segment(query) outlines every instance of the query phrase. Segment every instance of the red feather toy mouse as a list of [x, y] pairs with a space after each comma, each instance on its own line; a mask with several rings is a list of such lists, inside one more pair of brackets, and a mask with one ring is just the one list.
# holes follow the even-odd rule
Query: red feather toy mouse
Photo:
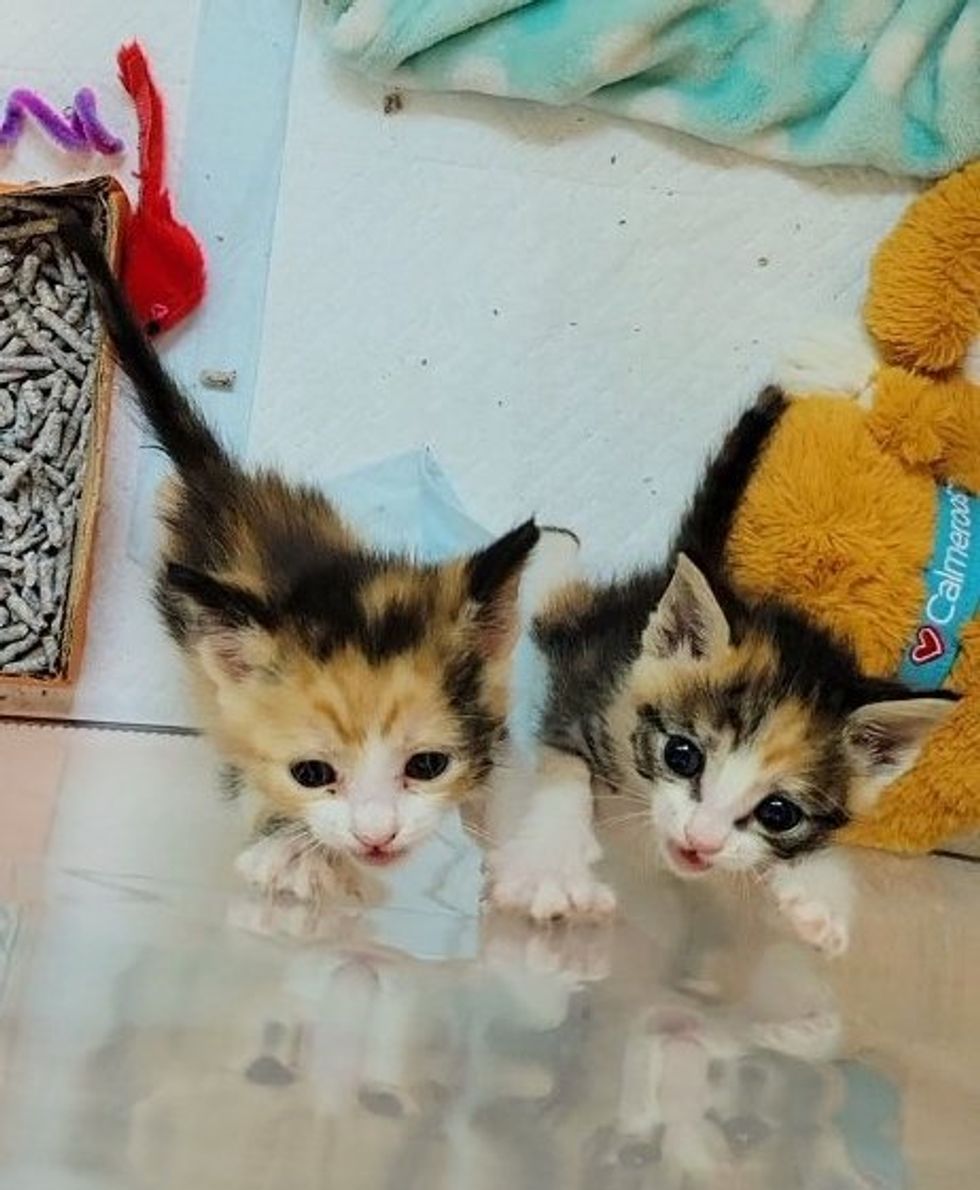
[[164, 187], [165, 139], [163, 101], [152, 79], [143, 49], [135, 42], [120, 48], [117, 59], [122, 84], [135, 103], [139, 127], [139, 201], [129, 221], [124, 245], [123, 284], [133, 306], [149, 335], [158, 335], [172, 328], [200, 303], [205, 290], [205, 264], [202, 249], [190, 229], [174, 218], [169, 191]]

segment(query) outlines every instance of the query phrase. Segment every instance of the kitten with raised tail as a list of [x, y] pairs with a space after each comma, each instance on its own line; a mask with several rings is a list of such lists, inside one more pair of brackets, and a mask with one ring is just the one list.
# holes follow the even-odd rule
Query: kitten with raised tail
[[482, 789], [494, 770], [505, 742], [511, 660], [519, 629], [518, 591], [521, 574], [540, 536], [530, 520], [473, 555], [433, 566], [376, 551], [357, 537], [320, 491], [288, 482], [273, 471], [248, 471], [227, 453], [160, 360], [134, 317], [98, 245], [81, 224], [67, 217], [61, 233], [87, 270], [98, 309], [149, 429], [175, 466], [160, 511], [164, 535], [155, 599], [168, 631], [184, 654], [203, 721], [229, 762], [248, 809], [253, 838], [237, 861], [243, 876], [262, 889], [307, 900], [362, 890], [365, 869], [383, 867], [410, 852], [437, 830], [444, 812]]
[[491, 899], [501, 908], [523, 912], [538, 920], [607, 913], [614, 906], [614, 893], [594, 873], [601, 851], [594, 824], [596, 804], [647, 844], [651, 839], [662, 861], [681, 877], [694, 878], [713, 872], [752, 872], [765, 881], [800, 936], [829, 953], [841, 953], [848, 943], [853, 891], [846, 864], [830, 846], [837, 832], [913, 764], [928, 734], [950, 712], [953, 696], [940, 690], [925, 696], [861, 673], [849, 648], [800, 613], [775, 602], [750, 604], [731, 589], [724, 576], [723, 549], [738, 501], [787, 402], [781, 391], [770, 389], [742, 417], [709, 467], [674, 542], [668, 569], [652, 568], [604, 585], [572, 580], [559, 588], [536, 619], [534, 635], [548, 666], [548, 694], [538, 729], [540, 752], [536, 780], [491, 859]]

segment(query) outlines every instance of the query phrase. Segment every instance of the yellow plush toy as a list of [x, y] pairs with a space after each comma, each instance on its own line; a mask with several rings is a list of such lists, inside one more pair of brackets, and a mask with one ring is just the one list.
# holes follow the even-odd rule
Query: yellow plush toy
[[934, 733], [913, 770], [886, 790], [875, 810], [847, 830], [846, 842], [908, 852], [928, 850], [980, 828], [980, 504], [980, 358], [970, 359], [971, 346], [980, 347], [980, 163], [949, 177], [916, 201], [876, 254], [865, 313], [867, 345], [830, 356], [826, 383], [814, 382], [812, 369], [797, 366], [791, 402], [765, 451], [741, 505], [728, 544], [728, 560], [736, 583], [751, 595], [774, 594], [806, 610], [826, 628], [851, 640], [866, 671], [877, 676], [899, 676], [915, 688], [945, 686], [963, 695], [949, 720]]

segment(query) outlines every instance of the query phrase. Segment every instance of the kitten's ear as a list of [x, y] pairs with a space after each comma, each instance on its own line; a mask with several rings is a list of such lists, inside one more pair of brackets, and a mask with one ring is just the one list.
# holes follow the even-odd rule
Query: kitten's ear
[[269, 618], [268, 608], [257, 596], [237, 586], [220, 581], [204, 573], [172, 562], [167, 568], [165, 582], [167, 589], [180, 594], [190, 604], [193, 611], [192, 645], [209, 677], [217, 683], [242, 681], [257, 670], [269, 666], [275, 653], [274, 643], [267, 629]]
[[854, 809], [862, 813], [870, 810], [885, 787], [908, 771], [916, 761], [930, 733], [945, 720], [955, 707], [957, 701], [953, 698], [919, 697], [875, 702], [860, 707], [849, 715], [845, 730], [845, 741], [848, 752], [856, 766], [859, 779]]
[[469, 603], [476, 606], [475, 618], [480, 629], [483, 650], [488, 657], [504, 656], [513, 649], [519, 634], [519, 592], [521, 575], [540, 537], [540, 532], [534, 520], [528, 520], [471, 557], [465, 567], [466, 592]]
[[703, 572], [682, 553], [678, 558], [673, 577], [650, 618], [643, 637], [643, 652], [660, 660], [688, 658], [697, 661], [709, 660], [728, 648], [730, 641], [730, 629], [726, 618]]

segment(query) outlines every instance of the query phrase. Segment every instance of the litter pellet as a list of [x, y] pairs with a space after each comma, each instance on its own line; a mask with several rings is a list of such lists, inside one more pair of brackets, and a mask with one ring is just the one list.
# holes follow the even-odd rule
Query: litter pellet
[[39, 456], [49, 459], [54, 458], [59, 454], [61, 446], [62, 431], [65, 419], [64, 414], [58, 409], [53, 409], [48, 415], [37, 437], [34, 449]]
[[40, 256], [35, 252], [30, 252], [24, 256], [18, 271], [16, 284], [19, 291], [25, 297], [31, 294], [34, 290], [41, 264]]
[[6, 645], [23, 639], [28, 636], [30, 630], [24, 623], [18, 623], [0, 628], [0, 644]]
[[42, 392], [33, 380], [26, 380], [21, 387], [20, 396], [32, 416], [35, 417], [43, 411], [46, 403]]
[[[49, 361], [49, 367], [58, 367], [83, 380], [86, 374], [86, 365], [83, 361], [66, 354], [54, 345], [49, 336], [39, 332], [38, 328], [26, 311], [20, 310], [15, 317], [15, 326], [28, 345], [41, 357]], [[15, 365], [24, 368], [21, 362]]]
[[[39, 616], [40, 608], [40, 602], [39, 598], [29, 586], [22, 585], [20, 591], [20, 597], [35, 619]], [[38, 630], [41, 626], [38, 621]]]
[[54, 291], [48, 281], [42, 277], [38, 279], [34, 289], [34, 295], [40, 306], [50, 311], [57, 312], [62, 308]]
[[22, 638], [14, 641], [0, 650], [0, 665], [5, 673], [11, 672], [11, 663], [21, 657], [34, 647], [37, 641], [37, 635], [33, 633], [28, 633]]
[[53, 405], [61, 402], [64, 389], [68, 382], [63, 372], [56, 372], [46, 376], [35, 379], [34, 383], [36, 388], [48, 391], [48, 404]]
[[43, 514], [45, 529], [49, 543], [55, 548], [59, 548], [65, 540], [65, 533], [58, 505], [56, 501], [47, 500], [43, 506]]
[[36, 552], [32, 552], [25, 555], [22, 576], [23, 587], [32, 588], [38, 584], [38, 560]]
[[42, 354], [36, 355], [6, 355], [0, 355], [0, 372], [8, 371], [17, 372], [50, 372], [55, 366], [51, 359]]
[[55, 562], [50, 556], [44, 555], [38, 560], [38, 582], [40, 602], [42, 615], [49, 616], [53, 613], [55, 602]]
[[[10, 465], [6, 473], [0, 481], [0, 498], [7, 498], [16, 492], [20, 484], [30, 467], [30, 457], [26, 456], [20, 460]], [[22, 404], [18, 408], [18, 417], [21, 409], [25, 409], [26, 405]]]
[[237, 372], [233, 370], [224, 370], [206, 369], [201, 371], [199, 379], [202, 386], [209, 389], [226, 391], [233, 389], [237, 378]]
[[44, 635], [41, 640], [41, 645], [44, 655], [47, 667], [50, 672], [56, 672], [58, 667], [59, 659], [59, 651], [58, 646], [53, 636], [49, 635]]
[[64, 320], [71, 325], [77, 324], [82, 318], [86, 303], [86, 299], [84, 295], [80, 295], [71, 299], [66, 308], [64, 316]]
[[19, 508], [8, 500], [0, 497], [0, 521], [6, 527], [15, 532], [19, 532], [23, 528], [24, 520]]
[[42, 626], [35, 611], [21, 594], [11, 590], [6, 597], [6, 605], [9, 611], [18, 619], [34, 631], [39, 631]]
[[49, 328], [85, 360], [91, 359], [94, 353], [92, 346], [71, 325], [52, 310], [40, 305], [34, 312], [35, 319]]
[[7, 674], [30, 675], [39, 674], [50, 668], [47, 655], [42, 647], [17, 660], [2, 663], [2, 654], [0, 654], [0, 661], [3, 665], [3, 672]]
[[55, 588], [57, 597], [61, 598], [67, 590], [70, 573], [70, 563], [66, 554], [62, 553], [58, 557], [56, 561], [55, 572]]
[[48, 482], [58, 488], [60, 492], [68, 488], [69, 482], [66, 477], [51, 464], [45, 463], [43, 466], [43, 472]]

